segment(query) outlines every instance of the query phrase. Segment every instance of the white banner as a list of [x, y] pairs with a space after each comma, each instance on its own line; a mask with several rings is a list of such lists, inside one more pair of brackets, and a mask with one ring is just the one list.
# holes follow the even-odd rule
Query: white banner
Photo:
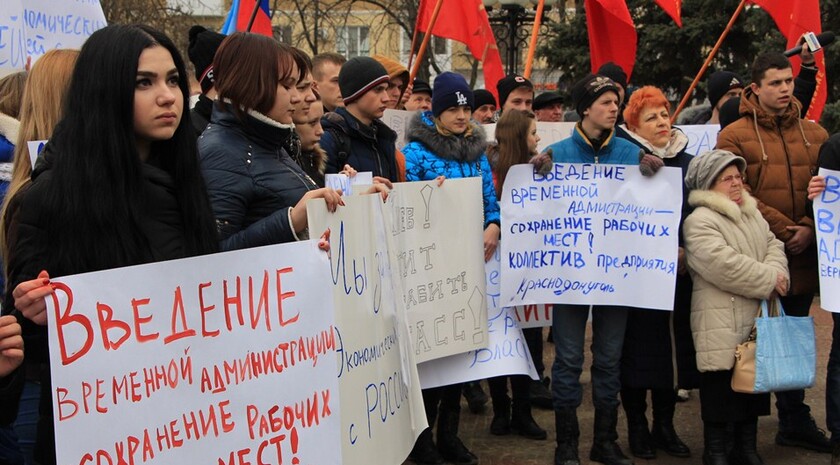
[[834, 312], [840, 312], [840, 171], [829, 170], [821, 168], [818, 175], [825, 177], [826, 187], [823, 193], [814, 200], [814, 211], [819, 261], [820, 299], [822, 308]]
[[662, 168], [654, 177], [643, 177], [636, 166], [591, 164], [556, 164], [545, 176], [535, 173], [531, 165], [513, 166], [507, 176], [501, 201], [502, 211], [502, 305], [518, 305], [552, 303], [618, 305], [667, 310], [672, 309], [677, 264], [678, 232], [682, 201], [682, 174], [678, 168]]
[[301, 463], [342, 464], [339, 442], [339, 406], [332, 296], [324, 292], [330, 285], [327, 257], [312, 240], [52, 279], [55, 295], [47, 298], [54, 413], [58, 463], [202, 463]]
[[376, 457], [378, 463], [399, 464], [407, 457], [418, 435], [427, 425], [414, 355], [410, 344], [405, 313], [390, 263], [380, 195], [362, 195], [345, 198], [345, 205], [330, 215], [323, 200], [317, 199], [307, 203], [310, 230], [320, 233], [330, 227], [332, 289], [337, 306], [336, 319], [337, 346], [339, 357], [338, 376], [341, 402], [342, 446], [343, 464], [371, 464], [371, 457]]
[[483, 249], [483, 206], [481, 177], [448, 179], [439, 187], [435, 181], [396, 183], [389, 196], [386, 207], [386, 223], [389, 227], [396, 263], [392, 265], [401, 281], [404, 301], [408, 314], [412, 341], [418, 363], [483, 347], [488, 344]]
[[28, 57], [35, 61], [48, 50], [60, 48], [78, 49], [93, 32], [107, 25], [99, 0], [3, 0], [3, 7], [0, 11], [0, 75], [24, 69]]
[[487, 347], [418, 364], [423, 389], [443, 386], [504, 375], [519, 374], [530, 375], [534, 380], [538, 378], [527, 344], [514, 314], [514, 310], [510, 308], [502, 309], [497, 306], [500, 289], [500, 251], [498, 247], [493, 258], [485, 264], [489, 342]]

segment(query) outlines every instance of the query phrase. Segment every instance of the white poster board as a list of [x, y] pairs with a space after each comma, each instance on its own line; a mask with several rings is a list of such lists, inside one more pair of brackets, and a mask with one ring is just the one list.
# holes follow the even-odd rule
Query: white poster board
[[392, 109], [386, 109], [381, 120], [385, 124], [397, 133], [397, 138], [395, 144], [397, 150], [401, 150], [408, 142], [406, 136], [411, 119], [419, 112], [417, 111], [398, 110]]
[[539, 379], [526, 342], [512, 308], [499, 308], [497, 304], [500, 293], [500, 251], [497, 247], [494, 257], [485, 264], [489, 341], [487, 347], [418, 364], [423, 389], [506, 375], [522, 374], [530, 376], [534, 379]]
[[325, 174], [325, 187], [331, 188], [336, 190], [340, 189], [343, 196], [348, 196], [360, 193], [361, 192], [354, 192], [354, 186], [369, 186], [373, 184], [373, 177], [372, 172], [357, 172], [355, 176], [351, 177], [345, 174], [339, 173], [329, 173]]
[[78, 49], [93, 32], [107, 25], [99, 0], [3, 0], [3, 5], [0, 9], [0, 75], [24, 69], [28, 57], [35, 61], [48, 50], [60, 48]]
[[386, 222], [389, 226], [395, 262], [392, 266], [401, 282], [404, 301], [408, 314], [412, 341], [418, 363], [487, 346], [487, 317], [483, 249], [483, 218], [482, 179], [477, 177], [458, 179], [448, 179], [439, 187], [435, 181], [396, 183], [388, 198], [386, 206]]
[[678, 231], [682, 202], [682, 176], [679, 168], [663, 168], [653, 177], [643, 177], [636, 166], [587, 164], [555, 164], [547, 175], [536, 174], [531, 165], [513, 166], [507, 176], [501, 200], [502, 214], [502, 284], [501, 305], [517, 305], [553, 303], [616, 305], [668, 310], [672, 309], [677, 265]]
[[363, 195], [345, 198], [345, 205], [330, 215], [322, 198], [306, 203], [310, 229], [314, 231], [330, 230], [330, 268], [332, 288], [337, 307], [336, 319], [337, 346], [339, 358], [338, 376], [341, 402], [341, 442], [343, 463], [347, 465], [370, 464], [374, 455], [379, 463], [401, 463], [408, 455], [418, 435], [427, 425], [414, 355], [410, 345], [405, 313], [390, 264], [382, 202], [379, 195]]
[[[541, 152], [550, 145], [566, 138], [570, 137], [576, 123], [572, 122], [541, 122], [537, 121], [537, 133], [540, 138], [537, 148], [537, 152]], [[483, 126], [489, 143], [495, 141], [495, 132], [497, 123], [481, 125]]]
[[685, 151], [690, 154], [696, 155], [715, 149], [717, 137], [721, 127], [717, 124], [707, 124], [705, 125], [684, 125], [678, 126], [686, 135], [689, 141]]
[[818, 175], [825, 177], [826, 187], [822, 194], [814, 199], [814, 217], [818, 250], [820, 293], [820, 300], [822, 308], [834, 312], [840, 312], [840, 171], [829, 170], [821, 168]]
[[149, 464], [275, 462], [282, 456], [285, 463], [340, 464], [338, 381], [334, 373], [337, 363], [332, 301], [326, 253], [319, 251], [314, 240], [117, 269], [53, 279], [55, 295], [47, 298], [50, 355], [58, 463], [85, 463], [86, 458], [104, 463], [145, 463]]

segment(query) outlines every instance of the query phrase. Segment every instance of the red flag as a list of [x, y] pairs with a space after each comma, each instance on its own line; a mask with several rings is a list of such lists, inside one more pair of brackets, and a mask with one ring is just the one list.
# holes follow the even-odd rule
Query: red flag
[[681, 18], [681, 4], [682, 0], [654, 0], [674, 21], [678, 26], [678, 27], [682, 27]]
[[[787, 48], [794, 48], [803, 33], [808, 32], [821, 33], [821, 25], [819, 0], [789, 0], [785, 1], [771, 0], [752, 0], [752, 2], [768, 12], [776, 23], [778, 28], [787, 39]], [[817, 53], [815, 57], [817, 66], [819, 70], [816, 77], [817, 86], [808, 111], [806, 117], [815, 121], [819, 121], [822, 112], [827, 98], [827, 87], [825, 69], [824, 53]], [[795, 75], [801, 63], [799, 57], [795, 56], [792, 60]]]
[[591, 69], [594, 74], [604, 63], [612, 61], [621, 67], [626, 72], [629, 81], [634, 66], [637, 44], [637, 38], [636, 31], [625, 0], [585, 0], [585, 8], [590, 50]]
[[[230, 10], [221, 31], [224, 34], [228, 35], [237, 31], [246, 31], [248, 26], [249, 21], [255, 7], [255, 0], [233, 0]], [[269, 37], [273, 37], [271, 22], [269, 14], [268, 0], [260, 0], [260, 5], [250, 32], [265, 35]]]
[[[501, 58], [496, 43], [482, 0], [443, 0], [442, 6], [431, 33], [436, 36], [451, 39], [466, 44], [474, 58], [478, 59], [482, 64], [486, 89], [495, 95], [498, 101], [496, 85], [499, 80], [504, 77]], [[424, 32], [428, 30], [436, 0], [421, 0], [418, 12], [416, 27], [418, 31]]]

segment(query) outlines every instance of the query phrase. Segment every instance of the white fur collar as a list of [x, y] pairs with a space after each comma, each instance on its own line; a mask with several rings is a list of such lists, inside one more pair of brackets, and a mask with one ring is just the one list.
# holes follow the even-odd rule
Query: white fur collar
[[17, 144], [18, 135], [20, 124], [18, 120], [12, 117], [2, 113], [0, 113], [0, 133], [13, 144]]
[[[271, 126], [283, 129], [289, 129], [294, 130], [295, 126], [294, 123], [288, 124], [284, 124], [277, 121], [257, 111], [243, 108], [242, 109], [249, 115], [262, 122]], [[228, 104], [233, 104], [229, 99], [222, 99], [222, 101]]]
[[688, 138], [679, 128], [671, 128], [671, 135], [668, 144], [662, 148], [654, 147], [651, 143], [625, 126], [625, 131], [639, 144], [648, 149], [649, 152], [663, 159], [675, 157], [678, 154], [688, 145]]
[[729, 218], [733, 221], [741, 221], [742, 216], [746, 214], [751, 215], [757, 211], [757, 202], [746, 190], [742, 190], [742, 197], [744, 200], [740, 206], [731, 200], [725, 194], [710, 190], [693, 190], [689, 195], [688, 201], [691, 206], [696, 207], [702, 206], [713, 210]]

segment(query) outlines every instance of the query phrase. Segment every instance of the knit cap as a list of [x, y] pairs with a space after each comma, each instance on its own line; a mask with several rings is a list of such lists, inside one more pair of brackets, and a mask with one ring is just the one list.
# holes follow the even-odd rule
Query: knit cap
[[451, 72], [443, 72], [435, 78], [434, 85], [435, 91], [432, 98], [432, 112], [436, 118], [444, 111], [449, 108], [460, 106], [469, 106], [472, 110], [474, 101], [474, 96], [473, 92], [468, 85], [464, 77], [459, 74]]
[[715, 108], [720, 99], [730, 90], [734, 88], [745, 88], [743, 81], [735, 73], [728, 71], [718, 71], [710, 75], [707, 86], [708, 97], [712, 108]]
[[473, 111], [474, 111], [484, 105], [490, 104], [496, 107], [497, 105], [495, 98], [491, 92], [485, 89], [478, 89], [474, 91], [474, 98]]
[[217, 32], [207, 30], [204, 26], [196, 25], [190, 28], [189, 33], [188, 56], [195, 69], [195, 76], [201, 87], [203, 93], [207, 93], [214, 85], [213, 66], [213, 61], [215, 54], [221, 43], [227, 37]]
[[596, 74], [610, 78], [612, 80], [623, 89], [627, 89], [627, 75], [621, 67], [613, 62], [607, 62], [599, 68]]
[[572, 91], [572, 99], [576, 111], [582, 119], [584, 116], [584, 111], [588, 109], [601, 95], [607, 92], [614, 92], [618, 97], [619, 93], [617, 85], [612, 79], [601, 75], [595, 75], [591, 74], [574, 84]]
[[375, 87], [383, 83], [387, 83], [389, 79], [388, 73], [381, 63], [370, 57], [354, 57], [346, 62], [340, 69], [338, 78], [340, 90], [345, 106], [359, 99], [366, 93]]
[[499, 97], [499, 107], [503, 107], [510, 93], [517, 88], [522, 87], [526, 87], [533, 91], [534, 88], [532, 82], [520, 75], [513, 74], [505, 77], [497, 82], [497, 90]]
[[701, 154], [692, 158], [690, 162], [684, 179], [686, 187], [690, 190], [709, 190], [714, 185], [715, 181], [719, 175], [725, 168], [734, 163], [742, 174], [746, 169], [746, 162], [743, 158], [725, 150], [713, 150]]

